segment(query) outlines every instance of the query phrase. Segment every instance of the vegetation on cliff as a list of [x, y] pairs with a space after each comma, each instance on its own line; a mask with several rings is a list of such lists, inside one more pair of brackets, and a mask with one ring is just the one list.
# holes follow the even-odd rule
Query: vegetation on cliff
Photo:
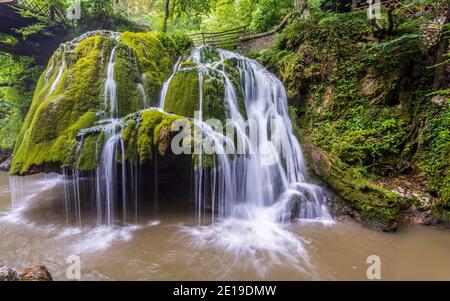
[[[391, 33], [376, 36], [365, 12], [356, 13], [318, 13], [307, 19], [294, 19], [279, 36], [273, 48], [258, 54], [258, 59], [277, 73], [285, 84], [294, 110], [297, 114], [302, 134], [314, 145], [320, 149], [323, 167], [315, 169], [348, 203], [354, 209], [369, 220], [379, 220], [389, 226], [395, 221], [400, 211], [413, 203], [424, 210], [432, 208], [436, 218], [442, 220], [447, 213], [448, 205], [450, 134], [449, 118], [450, 102], [447, 90], [433, 91], [432, 84], [435, 71], [433, 67], [435, 48], [430, 48], [424, 43], [422, 30], [428, 19], [413, 19], [396, 16], [396, 27]], [[389, 184], [392, 179], [418, 181], [417, 190], [408, 194]], [[436, 95], [445, 95], [439, 99]]]

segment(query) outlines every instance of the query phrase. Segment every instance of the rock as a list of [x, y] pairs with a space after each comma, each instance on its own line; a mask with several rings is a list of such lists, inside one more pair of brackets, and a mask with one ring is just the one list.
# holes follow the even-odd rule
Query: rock
[[420, 210], [414, 205], [407, 209], [409, 210], [405, 210], [402, 214], [402, 217], [404, 221], [410, 224], [425, 225], [435, 225], [438, 223], [437, 222], [433, 215], [431, 210], [424, 211]]
[[341, 161], [340, 159], [318, 148], [309, 142], [303, 143], [305, 156], [315, 174], [322, 178], [325, 181], [341, 196], [344, 201], [341, 207], [346, 209], [342, 211], [353, 219], [373, 229], [386, 232], [391, 232], [396, 230], [397, 226], [397, 221], [400, 211], [401, 198], [396, 194], [365, 178], [355, 169]]
[[[58, 171], [67, 166], [78, 168], [76, 151], [80, 132], [96, 126], [101, 116], [111, 116], [111, 106], [104, 103], [104, 85], [111, 56], [114, 55], [114, 77], [117, 89], [114, 112], [117, 117], [123, 117], [143, 109], [146, 97], [151, 104], [157, 100], [162, 86], [172, 72], [172, 62], [168, 52], [157, 37], [150, 33], [118, 33], [100, 31], [87, 34], [62, 45], [53, 55], [36, 88], [31, 106], [20, 133], [17, 138], [15, 151], [10, 173], [24, 175], [42, 172]], [[96, 167], [96, 160], [88, 160], [80, 169], [90, 170]]]
[[434, 96], [431, 100], [432, 103], [440, 106], [441, 105], [450, 97], [442, 95], [436, 95], [438, 96]]
[[1, 265], [0, 263], [0, 281], [15, 281], [20, 280], [19, 277], [18, 273], [14, 270], [4, 265]]
[[8, 158], [2, 162], [0, 164], [0, 171], [4, 171], [8, 172], [9, 171], [11, 167], [12, 157], [10, 157]]
[[37, 266], [30, 268], [26, 268], [18, 271], [18, 277], [23, 281], [53, 281], [52, 277], [47, 268], [46, 267], [41, 265], [42, 266]]

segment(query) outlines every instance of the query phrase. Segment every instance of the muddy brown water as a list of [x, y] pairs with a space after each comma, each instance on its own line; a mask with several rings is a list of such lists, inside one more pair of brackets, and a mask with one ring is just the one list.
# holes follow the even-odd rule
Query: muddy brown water
[[226, 220], [211, 226], [198, 226], [192, 214], [184, 212], [168, 212], [155, 217], [142, 218], [141, 224], [110, 228], [103, 226], [66, 226], [55, 216], [47, 215], [40, 210], [30, 210], [34, 203], [45, 203], [51, 194], [54, 178], [36, 179], [30, 190], [33, 195], [25, 206], [15, 204], [12, 210], [8, 174], [0, 171], [0, 263], [18, 268], [41, 264], [46, 265], [56, 280], [67, 280], [66, 272], [70, 265], [67, 260], [72, 254], [81, 258], [81, 280], [367, 280], [368, 256], [377, 255], [381, 262], [381, 277], [385, 280], [450, 280], [450, 232], [421, 226], [402, 225], [397, 233], [380, 233], [364, 228], [357, 224], [345, 223], [328, 224], [298, 221], [287, 225], [271, 224], [250, 221]]

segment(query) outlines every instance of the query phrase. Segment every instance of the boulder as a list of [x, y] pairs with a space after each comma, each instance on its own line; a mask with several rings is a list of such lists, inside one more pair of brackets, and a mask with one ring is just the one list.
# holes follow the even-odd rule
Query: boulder
[[[37, 85], [31, 106], [16, 143], [11, 169], [11, 173], [23, 175], [37, 173], [44, 171], [60, 171], [63, 166], [76, 168], [77, 151], [78, 143], [77, 138], [80, 132], [96, 125], [101, 120], [110, 117], [110, 104], [105, 99], [105, 81], [110, 61], [114, 61], [114, 79], [117, 87], [116, 91], [117, 101], [114, 109], [116, 117], [123, 117], [143, 109], [151, 103], [158, 101], [159, 93], [163, 84], [171, 74], [171, 58], [159, 39], [151, 33], [119, 33], [100, 31], [84, 35], [70, 42], [61, 45], [52, 57], [47, 68], [43, 73]], [[93, 162], [88, 162], [88, 168], [94, 167]]]
[[25, 281], [53, 281], [52, 277], [48, 270], [45, 266], [39, 265], [37, 266], [23, 269], [18, 271], [18, 276], [20, 280]]
[[387, 232], [395, 231], [397, 227], [397, 221], [400, 211], [400, 206], [402, 199], [396, 194], [362, 177], [357, 170], [343, 162], [338, 158], [318, 148], [311, 143], [307, 141], [303, 144], [305, 151], [305, 155], [311, 168], [315, 174], [331, 185], [342, 198], [346, 210], [339, 210], [351, 216], [356, 220], [371, 228]]

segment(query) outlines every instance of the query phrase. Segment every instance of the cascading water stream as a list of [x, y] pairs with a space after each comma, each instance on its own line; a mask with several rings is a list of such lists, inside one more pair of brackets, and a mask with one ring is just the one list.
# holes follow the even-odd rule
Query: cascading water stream
[[[225, 50], [217, 50], [220, 56], [217, 62], [204, 62], [202, 55], [204, 47], [194, 49], [188, 60], [192, 61], [198, 68], [200, 87], [198, 117], [194, 122], [202, 133], [204, 140], [215, 146], [215, 157], [212, 169], [205, 171], [202, 165], [202, 153], [198, 154], [198, 164], [196, 172], [196, 211], [200, 222], [204, 221], [206, 209], [210, 206], [212, 221], [215, 216], [222, 218], [239, 216], [249, 218], [254, 208], [264, 208], [272, 211], [271, 217], [276, 221], [286, 221], [294, 217], [302, 219], [332, 221], [326, 205], [326, 195], [321, 187], [309, 183], [301, 148], [294, 134], [288, 111], [287, 99], [284, 87], [280, 81], [255, 61]], [[224, 84], [224, 103], [227, 109], [228, 122], [233, 125], [244, 153], [237, 153], [238, 146], [222, 133], [217, 132], [202, 120], [203, 96], [202, 82], [205, 75], [213, 76], [219, 74]], [[245, 112], [240, 111], [236, 90], [224, 64], [225, 60], [236, 60], [245, 104]], [[162, 109], [173, 74], [164, 87], [160, 104]], [[295, 204], [299, 207], [296, 216], [290, 216]], [[246, 126], [251, 122], [255, 125], [248, 133]], [[226, 153], [230, 144], [234, 151], [231, 155]], [[174, 74], [181, 68], [177, 63]], [[211, 179], [209, 183], [204, 182], [206, 178]], [[244, 112], [248, 119], [243, 117]]]
[[[125, 161], [125, 149], [124, 142], [122, 138], [123, 124], [120, 115], [120, 111], [117, 90], [117, 85], [114, 77], [115, 73], [115, 61], [117, 46], [121, 44], [119, 34], [110, 32], [111, 38], [116, 39], [117, 45], [112, 48], [108, 62], [103, 94], [103, 105], [105, 114], [104, 118], [99, 121], [100, 125], [98, 127], [103, 134], [103, 140], [102, 149], [95, 150], [100, 154], [99, 163], [92, 177], [94, 189], [92, 194], [95, 199], [95, 217], [97, 225], [103, 225], [112, 226], [116, 224], [116, 213], [118, 201], [122, 202], [120, 208], [122, 212], [122, 223], [126, 225], [128, 216], [128, 192], [127, 165]], [[65, 203], [70, 203], [70, 198], [74, 198], [76, 212], [75, 216], [78, 224], [81, 225], [81, 212], [82, 195], [80, 192], [80, 184], [81, 178], [79, 172], [75, 170], [68, 181], [73, 181], [73, 193], [69, 194], [65, 193]], [[147, 97], [143, 86], [139, 83], [136, 88], [142, 93], [144, 109], [147, 105]], [[82, 132], [79, 136], [79, 145], [77, 153], [79, 159], [85, 136]], [[134, 181], [135, 171], [131, 166], [130, 173]], [[131, 189], [134, 194], [134, 199], [138, 198], [133, 187]], [[96, 148], [100, 147], [97, 140]], [[132, 209], [137, 211], [137, 205]], [[138, 220], [134, 217], [134, 221]]]
[[[293, 132], [285, 89], [279, 80], [255, 61], [231, 52], [218, 49], [216, 59], [204, 58], [204, 47], [194, 49], [188, 58], [189, 64], [181, 64], [181, 57], [173, 68], [173, 73], [162, 87], [158, 107], [149, 109], [164, 111], [167, 96], [178, 72], [190, 69], [198, 71], [198, 111], [196, 117], [190, 120], [203, 140], [200, 146], [194, 144], [194, 151], [195, 167], [193, 183], [194, 200], [186, 199], [194, 202], [198, 226], [181, 227], [181, 232], [197, 238], [194, 243], [205, 247], [216, 246], [223, 250], [235, 252], [237, 258], [248, 258], [260, 272], [261, 254], [267, 254], [269, 261], [278, 262], [283, 261], [300, 270], [310, 270], [308, 255], [303, 247], [302, 239], [286, 229], [289, 221], [295, 219], [325, 223], [332, 222], [327, 206], [327, 194], [322, 187], [312, 184], [305, 167], [301, 147]], [[116, 49], [121, 43], [117, 36], [111, 35], [117, 39], [117, 44], [111, 51], [105, 75], [102, 104], [98, 116], [102, 116], [94, 126], [78, 133], [77, 163], [80, 164], [85, 140], [93, 134], [98, 162], [97, 167], [90, 173], [80, 172], [76, 168], [63, 170], [63, 175], [57, 179], [62, 183], [64, 203], [63, 208], [67, 224], [81, 226], [87, 225], [87, 214], [101, 229], [105, 224], [109, 229], [119, 224], [138, 223], [141, 203], [138, 192], [146, 176], [152, 178], [153, 212], [159, 213], [158, 202], [163, 202], [164, 190], [157, 186], [166, 180], [158, 172], [158, 155], [154, 153], [153, 176], [142, 174], [143, 168], [138, 166], [138, 162], [125, 162], [125, 145], [122, 135], [124, 125], [114, 76]], [[213, 79], [220, 83], [219, 88], [223, 86], [223, 99], [218, 101], [224, 105], [227, 124], [233, 128], [231, 137], [219, 131], [204, 118], [203, 109], [209, 106], [210, 97], [204, 95], [205, 84]], [[66, 67], [63, 60], [56, 71], [53, 65], [45, 76], [55, 78], [49, 90], [51, 95], [61, 79]], [[11, 183], [14, 207], [20, 207], [18, 199], [22, 199], [22, 179], [13, 177]], [[150, 105], [143, 84], [137, 83], [136, 90], [141, 92], [143, 109]], [[205, 152], [208, 147], [213, 153]]]
[[[195, 209], [199, 224], [215, 223], [230, 218], [250, 220], [255, 218], [255, 212], [265, 211], [264, 217], [275, 223], [295, 218], [324, 221], [331, 221], [326, 204], [326, 197], [322, 188], [309, 183], [300, 146], [294, 134], [288, 112], [287, 99], [282, 83], [255, 61], [225, 50], [217, 49], [218, 59], [205, 61], [202, 46], [193, 50], [188, 59], [192, 64], [183, 65], [180, 57], [173, 68], [173, 73], [162, 87], [158, 108], [151, 108], [164, 111], [165, 101], [173, 79], [179, 71], [189, 68], [198, 69], [199, 87], [199, 101], [198, 116], [192, 122], [203, 137], [204, 141], [214, 149], [212, 166], [204, 166], [203, 143], [200, 153], [196, 153], [195, 188]], [[96, 127], [103, 133], [102, 142], [97, 141], [96, 145], [99, 163], [92, 175], [95, 220], [98, 225], [114, 226], [120, 212], [122, 224], [138, 221], [138, 166], [125, 161], [125, 146], [122, 137], [123, 121], [120, 115], [117, 87], [114, 77], [116, 49], [121, 43], [118, 35], [109, 33], [118, 42], [111, 51], [107, 67], [103, 95], [103, 112], [106, 112]], [[235, 137], [231, 138], [217, 131], [203, 119], [203, 107], [209, 104], [203, 94], [204, 81], [213, 77], [223, 83], [223, 103], [225, 107], [227, 120], [233, 128]], [[77, 224], [82, 225], [82, 209], [86, 206], [82, 200], [86, 195], [81, 184], [87, 176], [77, 171], [64, 170], [64, 178], [70, 185], [64, 185], [65, 213], [75, 217]], [[242, 92], [237, 90], [235, 79], [229, 73], [226, 62], [234, 59]], [[159, 193], [156, 155], [155, 157], [154, 194], [155, 210], [157, 213]], [[65, 66], [64, 59], [60, 65], [53, 83], [49, 90], [50, 95], [61, 79]], [[137, 89], [141, 94], [144, 109], [149, 105], [146, 92], [142, 84], [137, 83]], [[85, 132], [79, 134], [77, 156], [81, 156]], [[48, 71], [45, 77], [50, 76]]]
[[[224, 99], [228, 121], [234, 129], [236, 136], [229, 137], [215, 130], [207, 121], [202, 119], [203, 90], [200, 85], [200, 117], [193, 121], [203, 138], [214, 150], [213, 166], [203, 169], [200, 152], [198, 168], [195, 173], [196, 209], [199, 227], [182, 227], [185, 233], [194, 238], [194, 245], [204, 249], [213, 246], [235, 255], [236, 260], [232, 265], [238, 269], [245, 269], [248, 265], [260, 275], [267, 273], [267, 264], [287, 263], [297, 270], [314, 275], [315, 268], [303, 246], [304, 240], [286, 229], [292, 219], [325, 224], [334, 223], [327, 209], [327, 193], [322, 187], [310, 183], [305, 166], [300, 144], [294, 134], [288, 111], [287, 97], [282, 83], [272, 74], [255, 61], [225, 50], [217, 50], [221, 58], [215, 62], [204, 62], [201, 47], [195, 49], [188, 59], [197, 65], [200, 84], [206, 76], [219, 76], [225, 87]], [[236, 88], [227, 70], [225, 61], [235, 60], [245, 105], [244, 112], [240, 106]], [[209, 220], [206, 213], [208, 209], [211, 211]]]

